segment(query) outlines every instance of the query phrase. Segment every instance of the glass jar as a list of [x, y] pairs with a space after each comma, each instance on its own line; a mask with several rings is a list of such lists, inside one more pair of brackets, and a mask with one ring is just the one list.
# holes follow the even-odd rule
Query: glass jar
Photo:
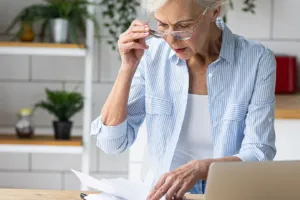
[[32, 109], [28, 108], [21, 108], [19, 112], [19, 119], [15, 126], [15, 129], [18, 137], [21, 138], [30, 138], [33, 136], [34, 132], [34, 127], [32, 121]]

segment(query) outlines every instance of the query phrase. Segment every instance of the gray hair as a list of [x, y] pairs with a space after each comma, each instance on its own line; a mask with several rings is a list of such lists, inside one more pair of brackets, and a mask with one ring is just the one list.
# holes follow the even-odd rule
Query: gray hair
[[[223, 17], [227, 12], [229, 7], [229, 0], [194, 0], [197, 1], [201, 7], [205, 9], [207, 8], [210, 9], [214, 9], [220, 6], [221, 11], [219, 17]], [[165, 5], [168, 0], [141, 0], [141, 4], [142, 8], [148, 12], [148, 13], [152, 13], [156, 11], [158, 9]]]

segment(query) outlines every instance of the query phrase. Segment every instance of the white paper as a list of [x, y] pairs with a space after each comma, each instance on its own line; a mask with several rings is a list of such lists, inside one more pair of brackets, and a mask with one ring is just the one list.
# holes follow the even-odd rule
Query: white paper
[[104, 193], [100, 193], [102, 194], [91, 194], [85, 197], [85, 200], [125, 200], [125, 199], [118, 197], [115, 196], [115, 195]]
[[72, 170], [79, 179], [81, 183], [92, 189], [103, 192], [103, 193], [95, 195], [89, 195], [84, 199], [89, 200], [145, 200], [150, 192], [146, 184], [142, 182], [140, 182], [130, 181], [123, 178], [111, 179], [104, 179], [98, 180], [81, 172], [74, 170]]

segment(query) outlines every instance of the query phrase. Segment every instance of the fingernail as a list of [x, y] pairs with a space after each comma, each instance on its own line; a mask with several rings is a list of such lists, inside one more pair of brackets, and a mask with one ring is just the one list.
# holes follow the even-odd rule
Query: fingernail
[[150, 33], [148, 32], [143, 33], [146, 35], [147, 35]]
[[148, 31], [150, 29], [147, 27], [145, 27], [145, 30]]

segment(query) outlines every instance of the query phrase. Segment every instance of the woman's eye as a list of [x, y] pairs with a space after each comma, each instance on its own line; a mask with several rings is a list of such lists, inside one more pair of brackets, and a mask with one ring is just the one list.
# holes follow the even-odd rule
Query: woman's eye
[[166, 24], [158, 24], [158, 26], [165, 27], [168, 25]]
[[187, 24], [182, 24], [180, 25], [179, 26], [179, 27], [184, 28], [186, 28], [190, 26]]

